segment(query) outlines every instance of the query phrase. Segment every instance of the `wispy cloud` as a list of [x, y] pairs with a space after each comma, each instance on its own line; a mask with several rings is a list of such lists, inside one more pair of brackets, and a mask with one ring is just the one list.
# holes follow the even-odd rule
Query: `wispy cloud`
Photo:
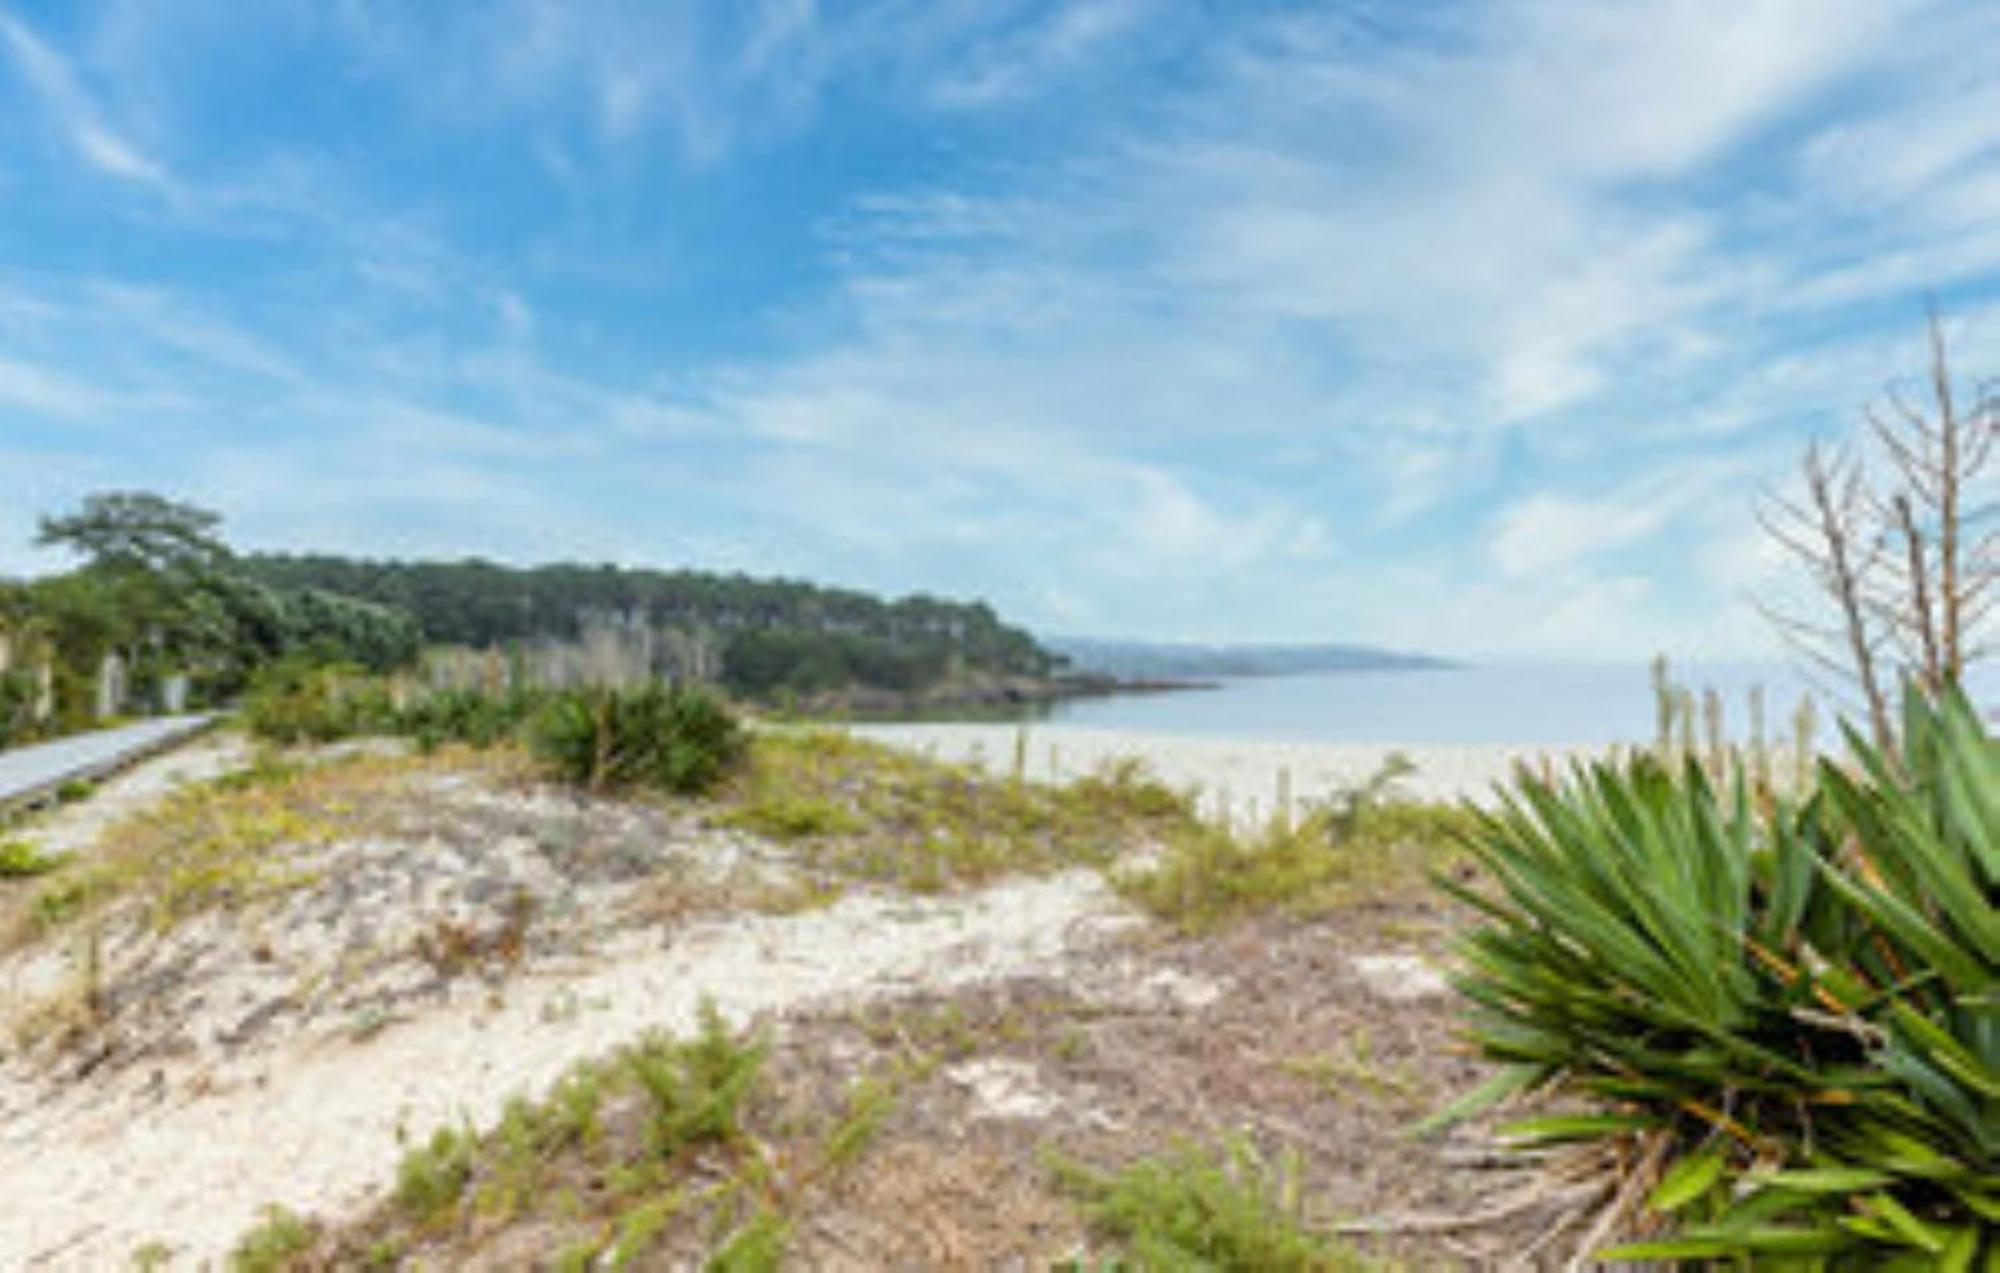
[[299, 86], [292, 117], [238, 124], [190, 87], [227, 28], [122, 5], [70, 46], [0, 12], [0, 45], [77, 171], [176, 194], [135, 210], [75, 198], [46, 217], [100, 216], [76, 233], [144, 247], [41, 264], [0, 259], [0, 395], [43, 436], [79, 420], [130, 436], [121, 459], [223, 499], [248, 533], [295, 545], [352, 528], [379, 549], [719, 559], [879, 587], [979, 592], [1034, 623], [1203, 637], [1344, 637], [1463, 649], [1610, 651], [1754, 645], [1757, 622], [1738, 594], [1769, 578], [1747, 502], [1811, 431], [1838, 426], [1912, 356], [1921, 294], [1947, 296], [1967, 367], [2000, 365], [2000, 79], [1991, 6], [1943, 0], [1184, 6], [1145, 0], [772, 0], [742, 5], [506, 0], [447, 9], [365, 4], [238, 18], [247, 72]]
[[176, 185], [167, 169], [111, 125], [97, 102], [83, 89], [72, 65], [19, 19], [0, 8], [0, 40], [23, 79], [29, 84], [78, 158], [105, 175], [172, 193]]

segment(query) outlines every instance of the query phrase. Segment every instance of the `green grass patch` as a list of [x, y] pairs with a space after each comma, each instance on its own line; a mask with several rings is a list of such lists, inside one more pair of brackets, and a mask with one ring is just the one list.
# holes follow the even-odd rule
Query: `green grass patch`
[[59, 868], [66, 861], [67, 855], [47, 853], [32, 843], [19, 839], [0, 842], [0, 879], [25, 879], [45, 875]]
[[232, 1273], [285, 1273], [313, 1244], [316, 1229], [305, 1220], [284, 1208], [274, 1205], [265, 1207], [259, 1223], [243, 1235], [229, 1253], [227, 1264]]
[[442, 1128], [408, 1149], [392, 1187], [370, 1213], [339, 1226], [310, 1229], [310, 1243], [291, 1251], [311, 1267], [367, 1266], [373, 1252], [394, 1252], [432, 1268], [480, 1264], [490, 1242], [507, 1231], [533, 1231], [542, 1267], [588, 1269], [666, 1267], [756, 1270], [774, 1269], [787, 1251], [798, 1207], [864, 1160], [900, 1093], [900, 1069], [861, 1075], [840, 1099], [807, 1109], [771, 1087], [766, 1039], [732, 1029], [706, 1004], [697, 1029], [685, 1036], [653, 1034], [608, 1058], [576, 1066], [538, 1099], [515, 1099], [490, 1129]]
[[723, 792], [717, 821], [788, 843], [806, 866], [844, 878], [882, 882], [919, 891], [939, 891], [1019, 873], [1045, 873], [1076, 866], [1106, 866], [1125, 850], [1195, 825], [1190, 802], [1128, 762], [1060, 787], [991, 775], [974, 768], [939, 762], [832, 730], [783, 729], [757, 734], [745, 772]]
[[1245, 1140], [1233, 1140], [1216, 1149], [1183, 1144], [1164, 1156], [1140, 1160], [1115, 1170], [1097, 1170], [1064, 1160], [1054, 1164], [1058, 1181], [1087, 1217], [1094, 1235], [1116, 1262], [1096, 1267], [1214, 1271], [1218, 1273], [1354, 1273], [1380, 1268], [1308, 1222], [1296, 1159], [1268, 1162]]
[[1424, 888], [1432, 874], [1460, 860], [1463, 839], [1476, 824], [1474, 815], [1456, 806], [1389, 799], [1318, 808], [1296, 822], [1277, 820], [1247, 832], [1204, 822], [1179, 826], [1156, 861], [1143, 867], [1114, 873], [1114, 883], [1130, 901], [1187, 931], [1209, 931], [1252, 915], [1278, 910], [1306, 914], [1334, 909], [1363, 898]]
[[177, 790], [156, 806], [109, 827], [88, 856], [56, 860], [31, 891], [14, 900], [7, 915], [6, 932], [14, 943], [69, 926], [120, 899], [135, 898], [144, 903], [149, 920], [164, 931], [193, 915], [215, 907], [231, 907], [286, 891], [312, 879], [295, 859], [298, 851], [365, 830], [383, 798], [432, 761], [417, 758], [352, 756], [309, 766], [265, 758], [245, 770]]

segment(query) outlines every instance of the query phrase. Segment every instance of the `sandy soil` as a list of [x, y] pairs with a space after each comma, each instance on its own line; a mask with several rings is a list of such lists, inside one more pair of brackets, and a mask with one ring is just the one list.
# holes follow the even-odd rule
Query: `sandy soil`
[[[1137, 757], [1170, 786], [1197, 789], [1203, 812], [1249, 821], [1272, 813], [1287, 782], [1294, 802], [1322, 800], [1364, 784], [1398, 752], [1416, 767], [1397, 783], [1397, 791], [1420, 799], [1488, 801], [1519, 765], [1560, 767], [1591, 753], [1578, 749], [1543, 749], [1485, 745], [1410, 745], [1249, 741], [1059, 725], [1025, 727], [1026, 775], [1037, 780], [1074, 778], [1108, 762]], [[1002, 771], [1012, 767], [1023, 728], [1007, 724], [920, 724], [855, 725], [853, 733], [948, 761], [975, 762]]]
[[33, 1209], [11, 1215], [0, 1236], [0, 1265], [93, 1268], [115, 1265], [141, 1244], [155, 1240], [197, 1260], [224, 1252], [269, 1201], [304, 1211], [339, 1212], [392, 1174], [401, 1151], [397, 1133], [418, 1134], [445, 1122], [490, 1123], [509, 1095], [539, 1091], [574, 1062], [605, 1052], [650, 1028], [688, 1029], [705, 994], [732, 1017], [919, 985], [942, 987], [1057, 967], [1075, 944], [1118, 924], [1096, 876], [1076, 874], [940, 901], [854, 897], [816, 913], [787, 917], [740, 917], [669, 935], [631, 932], [586, 970], [526, 974], [491, 1001], [452, 1005], [362, 1040], [308, 1039], [232, 1061], [173, 1062], [51, 1094], [44, 1085], [14, 1074], [0, 1079], [0, 1196], [37, 1199]]
[[[328, 1218], [363, 1211], [392, 1174], [408, 1140], [446, 1122], [489, 1125], [511, 1095], [538, 1093], [576, 1061], [603, 1055], [650, 1029], [687, 1030], [706, 996], [731, 1018], [839, 1017], [860, 1005], [1018, 985], [1068, 1002], [1053, 1053], [969, 1056], [942, 1081], [971, 1180], [989, 1179], [982, 1155], [1011, 1162], [1023, 1206], [1033, 1207], [1033, 1153], [1014, 1153], [1035, 1126], [1067, 1125], [1092, 1105], [1144, 1134], [1076, 1145], [1109, 1154], [1154, 1141], [1192, 1114], [1198, 1131], [1235, 1125], [1284, 1083], [1293, 1100], [1312, 1091], [1284, 1067], [1354, 1027], [1353, 1004], [1390, 1004], [1391, 1016], [1368, 1025], [1396, 1063], [1437, 1052], [1446, 1013], [1429, 941], [1361, 931], [1150, 955], [1153, 931], [1084, 870], [930, 900], [856, 889], [826, 908], [782, 916], [723, 908], [648, 910], [646, 889], [710, 872], [732, 880], [746, 862], [783, 871], [762, 845], [684, 813], [527, 791], [488, 777], [425, 778], [415, 821], [377, 812], [363, 836], [311, 850], [314, 884], [246, 920], [190, 924], [165, 945], [106, 946], [114, 1019], [128, 1028], [122, 1051], [56, 1065], [28, 1052], [0, 1056], [0, 1197], [35, 1200], [0, 1223], [0, 1267], [119, 1268], [140, 1245], [164, 1244], [180, 1268], [216, 1260], [271, 1202]], [[1238, 815], [1289, 765], [1298, 799], [1322, 797], [1373, 773], [1385, 749], [1251, 745], [1052, 729], [1031, 734], [1031, 776], [1075, 776], [1114, 756], [1144, 755], [1166, 779], [1222, 793]], [[242, 765], [245, 755], [224, 737], [148, 763], [37, 829], [48, 843], [85, 848], [97, 830], [187, 781]], [[437, 977], [402, 938], [446, 916], [467, 931], [531, 893], [537, 923], [503, 970]], [[1428, 749], [1410, 786], [1419, 795], [1468, 795], [1506, 773], [1505, 749]], [[944, 755], [1009, 760], [1011, 728], [915, 727], [869, 732]], [[1355, 1127], [1273, 1104], [1259, 1133], [1343, 1144]], [[338, 996], [301, 989], [329, 984], [313, 970], [361, 950], [385, 955]], [[1077, 1032], [1123, 1068], [1059, 1080]], [[1241, 1091], [1211, 1108], [1223, 1061], [1262, 1037]], [[1349, 1215], [1410, 1193], [1400, 1175], [1336, 1198]], [[918, 1139], [899, 1147], [919, 1179], [939, 1147]], [[1423, 1023], [1417, 1035], [1397, 1034], [1397, 1004]], [[886, 1235], [873, 1250], [891, 1261], [912, 1257]], [[1327, 1160], [1329, 1182], [1357, 1160], [1345, 1152]], [[1330, 1016], [1312, 1026], [1305, 986]], [[1425, 1203], [1458, 1203], [1461, 1192], [1445, 1186]], [[1, 967], [14, 995], [26, 964]], [[73, 958], [73, 953], [28, 950], [25, 960]], [[1278, 1018], [1312, 1029], [1279, 1038]]]

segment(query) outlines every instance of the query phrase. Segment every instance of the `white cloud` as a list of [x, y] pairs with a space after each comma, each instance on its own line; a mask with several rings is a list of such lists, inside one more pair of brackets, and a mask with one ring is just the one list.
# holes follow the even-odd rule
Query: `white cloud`
[[100, 107], [80, 85], [70, 63], [19, 20], [0, 9], [0, 42], [12, 55], [15, 64], [42, 101], [80, 158], [108, 176], [153, 187], [169, 194], [174, 192], [174, 181], [164, 166], [150, 157], [108, 123]]
[[45, 368], [8, 359], [0, 359], [0, 402], [28, 410], [60, 415], [83, 416], [102, 410], [112, 399], [89, 385]]

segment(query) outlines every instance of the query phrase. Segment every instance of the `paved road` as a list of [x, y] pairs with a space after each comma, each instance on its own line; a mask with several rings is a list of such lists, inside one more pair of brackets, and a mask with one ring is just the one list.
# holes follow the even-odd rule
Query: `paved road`
[[0, 751], [0, 808], [30, 801], [47, 794], [67, 781], [98, 778], [137, 758], [168, 745], [203, 728], [212, 718], [206, 715], [185, 715], [147, 719], [130, 725]]

